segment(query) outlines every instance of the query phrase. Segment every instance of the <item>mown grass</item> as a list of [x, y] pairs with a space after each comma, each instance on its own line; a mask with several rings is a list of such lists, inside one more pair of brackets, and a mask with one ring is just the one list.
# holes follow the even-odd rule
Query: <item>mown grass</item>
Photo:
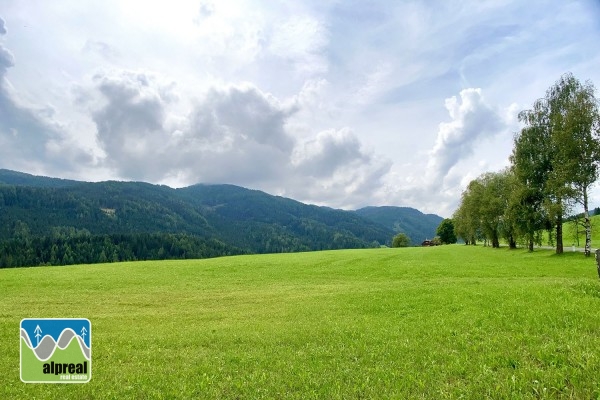
[[[565, 247], [565, 251], [569, 251], [571, 246], [581, 247], [585, 247], [585, 231], [582, 225], [578, 226], [575, 221], [568, 221], [563, 224], [563, 243]], [[600, 215], [591, 216], [591, 234], [592, 238], [591, 247], [594, 249], [600, 248]], [[549, 244], [548, 233], [544, 231], [542, 241], [544, 245]], [[553, 242], [552, 245], [556, 245]]]
[[[0, 270], [0, 369], [3, 373], [0, 398], [135, 398], [250, 398], [342, 399], [365, 398], [467, 398], [471, 399], [600, 398], [600, 285], [593, 260], [578, 254], [553, 255], [551, 251], [528, 252], [455, 245], [432, 248], [379, 249], [233, 257], [192, 261], [168, 261]], [[92, 321], [92, 380], [89, 384], [71, 385], [23, 384], [19, 379], [19, 321], [25, 317], [86, 317]]]

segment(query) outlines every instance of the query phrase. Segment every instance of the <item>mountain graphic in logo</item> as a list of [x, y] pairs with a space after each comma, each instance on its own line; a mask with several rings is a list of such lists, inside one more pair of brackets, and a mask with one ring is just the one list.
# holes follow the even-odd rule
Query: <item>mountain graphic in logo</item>
[[87, 319], [68, 319], [22, 319], [20, 327], [21, 371], [21, 381], [29, 383], [86, 383], [91, 379], [91, 322]]

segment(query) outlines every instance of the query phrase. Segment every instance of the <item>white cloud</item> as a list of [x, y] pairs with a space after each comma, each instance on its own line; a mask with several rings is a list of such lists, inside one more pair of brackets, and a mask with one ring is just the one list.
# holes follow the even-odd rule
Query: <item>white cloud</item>
[[99, 141], [106, 155], [106, 163], [125, 178], [158, 181], [174, 175], [185, 177], [185, 183], [208, 182], [257, 183], [263, 181], [268, 181], [277, 170], [274, 165], [265, 165], [277, 162], [290, 153], [294, 144], [292, 138], [285, 132], [285, 121], [293, 110], [283, 107], [273, 96], [261, 92], [251, 85], [213, 87], [207, 91], [188, 114], [176, 114], [173, 99], [177, 97], [171, 84], [165, 85], [168, 81], [146, 72], [124, 71], [113, 71], [112, 73], [96, 76], [93, 96], [101, 95], [100, 106], [93, 111], [92, 115], [97, 128]]
[[460, 91], [460, 101], [456, 96], [446, 99], [445, 106], [449, 113], [451, 121], [440, 123], [435, 145], [431, 151], [427, 170], [431, 175], [427, 177], [435, 184], [440, 184], [450, 171], [459, 161], [472, 155], [474, 150], [481, 140], [495, 135], [506, 128], [501, 113], [494, 109], [484, 101], [481, 89], [477, 88], [471, 88]]
[[99, 74], [94, 77], [96, 88], [101, 98], [101, 107], [93, 110], [92, 116], [97, 128], [98, 141], [106, 154], [106, 162], [118, 171], [119, 175], [135, 179], [156, 179], [156, 164], [147, 161], [162, 152], [170, 140], [164, 129], [167, 101], [163, 95], [163, 89], [153, 76], [143, 72], [121, 71], [113, 74]]
[[579, 79], [600, 82], [596, 44], [600, 41], [599, 8], [590, 1], [560, 2], [503, 0], [444, 3], [374, 1], [369, 3], [332, 1], [178, 0], [161, 4], [135, 0], [92, 2], [66, 0], [57, 8], [52, 2], [5, 0], [0, 17], [0, 167], [85, 179], [105, 178], [140, 179], [179, 185], [200, 182], [229, 182], [330, 206], [383, 205], [415, 206], [427, 211], [450, 215], [468, 176], [478, 176], [481, 168], [501, 168], [510, 154], [516, 111], [529, 107], [563, 72], [572, 71]]
[[188, 114], [176, 114], [163, 83], [169, 81], [146, 72], [132, 71], [113, 71], [95, 76], [92, 92], [84, 97], [98, 106], [91, 106], [93, 119], [97, 127], [98, 139], [106, 156], [104, 162], [106, 167], [114, 169], [121, 178], [185, 185], [199, 182], [239, 184], [276, 193], [286, 193], [314, 203], [313, 196], [326, 198], [328, 203], [338, 206], [365, 205], [372, 191], [381, 185], [380, 180], [389, 168], [389, 161], [376, 161], [374, 155], [365, 149], [357, 136], [347, 129], [325, 131], [303, 140], [293, 137], [288, 121], [301, 111], [302, 103], [299, 96], [283, 101], [248, 84], [212, 87], [204, 92]]
[[[9, 68], [14, 66], [14, 57], [12, 53], [1, 44], [0, 45], [0, 81], [3, 80], [6, 73]], [[0, 17], [0, 36], [4, 35], [8, 32], [5, 26], [5, 21]]]
[[461, 91], [459, 95], [446, 98], [444, 104], [451, 121], [439, 122], [436, 140], [433, 146], [427, 153], [426, 161], [419, 166], [414, 165], [406, 178], [406, 171], [411, 169], [410, 165], [392, 168], [387, 180], [392, 182], [405, 181], [402, 185], [387, 184], [379, 193], [380, 198], [387, 203], [411, 204], [426, 212], [438, 213], [444, 216], [450, 216], [458, 204], [462, 192], [471, 180], [492, 167], [503, 168], [506, 164], [511, 147], [504, 149], [506, 143], [512, 144], [512, 132], [517, 129], [516, 106], [512, 104], [505, 108], [493, 106], [487, 103], [480, 88], [469, 88]]
[[293, 16], [285, 21], [274, 26], [269, 45], [269, 51], [275, 55], [284, 59], [292, 64], [294, 68], [309, 75], [326, 73], [328, 68], [327, 61], [323, 56], [322, 52], [328, 43], [328, 35], [327, 30], [323, 24], [314, 18], [307, 16]]
[[332, 205], [345, 208], [355, 208], [367, 205], [371, 203], [382, 186], [384, 177], [389, 171], [392, 163], [389, 159], [377, 155], [365, 148], [357, 136], [348, 127], [337, 130], [332, 129], [320, 132], [313, 138], [307, 140], [297, 146], [292, 156], [292, 162], [295, 178], [293, 184], [285, 186], [284, 193], [298, 199], [319, 204]]
[[[79, 166], [88, 166], [95, 162], [90, 151], [83, 149], [70, 137], [65, 125], [57, 117], [55, 108], [51, 105], [30, 105], [20, 99], [7, 77], [9, 69], [15, 65], [15, 59], [11, 52], [0, 43], [0, 157], [4, 168], [13, 168], [22, 170], [60, 174], [68, 174]], [[7, 34], [4, 21], [0, 18], [0, 34]]]
[[356, 136], [347, 128], [340, 130], [331, 130], [320, 132], [315, 139], [306, 142], [297, 148], [293, 158], [294, 165], [306, 174], [315, 177], [329, 176], [336, 172], [340, 167], [351, 167], [355, 164], [360, 164], [364, 162], [370, 162], [370, 157], [362, 151], [361, 144]]

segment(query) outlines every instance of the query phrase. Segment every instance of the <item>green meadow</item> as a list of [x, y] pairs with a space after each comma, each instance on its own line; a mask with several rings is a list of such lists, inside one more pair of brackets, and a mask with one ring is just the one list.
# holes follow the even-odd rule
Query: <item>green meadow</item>
[[[203, 260], [159, 261], [0, 270], [0, 369], [1, 373], [0, 398], [147, 399], [161, 398], [256, 399], [360, 399], [368, 398], [427, 399], [526, 399], [553, 398], [600, 399], [600, 284], [593, 259], [569, 252], [558, 257], [551, 250], [525, 251], [454, 245], [431, 248], [374, 249], [227, 257]], [[87, 384], [25, 384], [19, 380], [19, 322], [23, 317], [88, 317], [92, 324], [92, 380]]]
[[[580, 247], [585, 247], [585, 232], [583, 226], [577, 226], [576, 221], [570, 221], [563, 224], [563, 243], [566, 251], [570, 251], [569, 247], [573, 245]], [[591, 217], [592, 239], [591, 247], [594, 249], [600, 248], [600, 215]], [[544, 232], [543, 240], [543, 244], [547, 244], [548, 240], [548, 235]]]

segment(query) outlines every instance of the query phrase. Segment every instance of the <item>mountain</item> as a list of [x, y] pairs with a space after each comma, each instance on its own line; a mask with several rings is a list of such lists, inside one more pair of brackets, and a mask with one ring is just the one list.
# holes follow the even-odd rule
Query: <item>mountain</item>
[[352, 212], [305, 204], [291, 199], [270, 195], [257, 190], [251, 190], [231, 185], [196, 185], [177, 190], [194, 208], [203, 210], [203, 214], [210, 225], [229, 239], [231, 243], [242, 248], [249, 248], [256, 252], [267, 252], [290, 251], [289, 249], [310, 250], [369, 247], [390, 242], [393, 235], [392, 231], [373, 222], [364, 219]]
[[41, 187], [66, 187], [75, 185], [80, 183], [79, 181], [41, 176], [37, 176], [25, 173], [4, 169], [0, 169], [0, 182], [11, 185], [17, 185]]
[[0, 266], [80, 263], [140, 259], [205, 257], [228, 254], [282, 252], [372, 247], [390, 243], [395, 231], [404, 231], [415, 241], [435, 230], [442, 218], [435, 216], [426, 216], [413, 209], [393, 207], [368, 207], [355, 212], [309, 205], [290, 199], [232, 185], [210, 185], [200, 184], [178, 189], [141, 182], [124, 182], [110, 181], [94, 183], [35, 176], [8, 170], [0, 170], [0, 245]]
[[411, 239], [413, 244], [418, 244], [427, 239], [431, 239], [436, 236], [436, 231], [443, 218], [434, 214], [425, 214], [413, 208], [405, 207], [381, 206], [383, 207], [366, 207], [355, 211], [358, 215], [387, 228], [392, 230], [397, 233], [406, 233]]

